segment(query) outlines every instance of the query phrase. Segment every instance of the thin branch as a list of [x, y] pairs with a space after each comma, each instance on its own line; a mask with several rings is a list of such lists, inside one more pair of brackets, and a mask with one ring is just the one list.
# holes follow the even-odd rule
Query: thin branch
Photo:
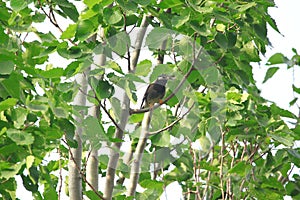
[[86, 161], [87, 162], [83, 163], [83, 170], [84, 168], [86, 172], [87, 167], [87, 164], [91, 154], [92, 150], [91, 149], [88, 153], [88, 155], [86, 157]]
[[91, 88], [95, 96], [90, 95], [85, 92], [80, 89], [82, 88], [79, 88], [80, 93], [81, 92], [88, 97], [94, 98], [98, 103], [100, 106], [104, 111], [110, 119], [113, 124], [119, 129], [121, 129], [121, 128], [118, 124], [113, 118], [106, 108], [101, 102], [101, 100], [97, 98], [95, 90], [94, 90], [90, 84], [89, 82], [89, 85]]
[[[265, 151], [261, 154], [260, 155], [260, 156], [251, 161], [254, 162], [259, 159], [263, 157], [265, 154], [269, 152], [273, 149], [274, 145], [272, 146]], [[248, 158], [247, 163], [249, 160]]]
[[98, 101], [98, 102], [100, 106], [104, 111], [110, 119], [115, 126], [119, 129], [121, 129], [121, 128], [118, 124], [113, 118], [108, 111], [105, 106], [102, 105], [101, 101]]
[[[53, 10], [50, 6], [50, 10], [49, 14], [47, 13], [43, 7], [43, 6], [40, 0], [38, 0], [38, 5], [39, 3], [40, 8], [42, 11], [46, 16], [49, 20], [51, 24], [52, 24], [62, 33], [63, 31], [59, 25], [58, 25], [57, 21], [53, 12]], [[75, 44], [71, 39], [68, 39], [69, 42], [75, 46], [77, 46], [76, 42]]]
[[172, 127], [181, 120], [190, 112], [193, 107], [194, 107], [195, 103], [194, 102], [190, 108], [189, 108], [187, 112], [186, 112], [180, 117], [176, 120], [167, 126], [163, 128], [156, 131], [151, 132], [150, 131], [149, 136], [155, 135], [164, 131]]

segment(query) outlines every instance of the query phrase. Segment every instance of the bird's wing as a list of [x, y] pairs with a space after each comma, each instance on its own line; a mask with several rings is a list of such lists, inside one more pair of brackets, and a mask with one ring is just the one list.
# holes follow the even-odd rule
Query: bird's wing
[[147, 87], [147, 88], [145, 93], [143, 97], [140, 109], [144, 108], [146, 106], [143, 106], [144, 102], [146, 103], [146, 99], [148, 95], [148, 91], [151, 84]]

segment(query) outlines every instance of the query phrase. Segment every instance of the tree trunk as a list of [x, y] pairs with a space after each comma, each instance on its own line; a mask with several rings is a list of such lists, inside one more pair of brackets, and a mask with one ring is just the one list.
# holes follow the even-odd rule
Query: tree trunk
[[[82, 142], [81, 138], [82, 134], [82, 129], [80, 126], [76, 126], [76, 129], [74, 138], [77, 142], [78, 146], [77, 148], [72, 148], [70, 149], [69, 158], [69, 162], [68, 166], [69, 170], [69, 193], [70, 199], [75, 200], [82, 200], [82, 181], [80, 173], [81, 168], [82, 150]], [[80, 92], [79, 90], [74, 100], [74, 105], [78, 105], [83, 106], [86, 104], [86, 95], [85, 95], [87, 91], [87, 80], [85, 74], [78, 74], [76, 78], [77, 83], [82, 86]], [[82, 121], [83, 114], [82, 112], [82, 117], [75, 117], [75, 119], [79, 125]], [[89, 69], [85, 71], [89, 72], [88, 71]]]
[[[113, 143], [110, 154], [110, 157], [107, 170], [106, 177], [106, 182], [104, 192], [104, 198], [109, 200], [112, 199], [112, 195], [114, 184], [115, 174], [117, 165], [119, 158], [119, 152], [121, 145], [121, 143]], [[135, 48], [131, 56], [131, 60], [129, 68], [129, 73], [134, 73], [136, 66], [140, 53], [140, 51], [145, 33], [148, 25], [147, 18], [146, 14], [143, 18], [140, 29], [137, 36], [135, 43]], [[129, 108], [130, 102], [128, 97], [126, 93], [124, 93], [121, 114], [121, 121], [119, 125], [121, 129], [117, 129], [115, 133], [115, 138], [117, 138], [122, 139], [123, 135], [123, 131], [127, 123], [129, 115]]]
[[140, 136], [139, 141], [137, 145], [136, 150], [133, 156], [133, 160], [131, 168], [129, 185], [127, 195], [130, 196], [134, 196], [136, 191], [136, 189], [138, 182], [140, 171], [140, 167], [142, 160], [143, 155], [146, 144], [149, 134], [149, 128], [151, 120], [152, 112], [152, 110], [149, 110], [151, 111], [145, 113], [144, 116], [142, 123], [141, 135]]

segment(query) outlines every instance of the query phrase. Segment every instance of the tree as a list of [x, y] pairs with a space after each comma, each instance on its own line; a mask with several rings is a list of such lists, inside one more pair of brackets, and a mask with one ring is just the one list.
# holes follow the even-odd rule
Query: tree
[[[0, 197], [4, 199], [15, 199], [17, 185], [22, 184], [37, 199], [62, 199], [65, 194], [72, 199], [130, 199], [158, 199], [168, 185], [175, 182], [182, 187], [184, 199], [282, 199], [286, 195], [296, 198], [300, 196], [298, 174], [291, 174], [300, 162], [299, 148], [293, 145], [299, 140], [299, 117], [262, 98], [253, 77], [251, 63], [261, 61], [259, 54], [264, 54], [269, 43], [267, 36], [267, 25], [279, 32], [275, 22], [267, 12], [268, 8], [275, 6], [273, 1], [197, 1], [167, 0], [159, 1], [141, 0], [94, 1], [84, 0], [82, 6], [78, 1], [55, 0], [1, 1], [0, 8], [0, 67], [0, 136], [0, 181]], [[168, 82], [164, 104], [152, 108], [138, 109], [137, 101], [141, 99], [139, 87], [155, 80], [161, 73], [172, 74], [177, 79]], [[278, 52], [268, 60], [269, 68], [265, 77], [265, 82], [276, 73], [278, 64], [285, 64], [292, 69], [299, 66], [300, 57], [294, 48], [295, 55], [290, 59]], [[290, 104], [297, 105], [300, 89], [293, 84], [294, 97]], [[55, 31], [44, 33], [39, 24], [51, 25]], [[99, 177], [105, 177], [104, 190], [98, 188]], [[52, 55], [59, 55], [61, 62], [50, 63]], [[15, 177], [21, 177], [23, 182], [18, 184]], [[65, 183], [66, 192], [61, 191]]]

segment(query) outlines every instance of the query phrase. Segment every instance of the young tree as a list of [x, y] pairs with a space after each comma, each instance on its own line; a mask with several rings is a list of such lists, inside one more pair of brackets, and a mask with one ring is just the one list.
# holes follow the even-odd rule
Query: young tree
[[[21, 184], [37, 199], [62, 199], [67, 195], [71, 199], [158, 199], [168, 185], [175, 182], [182, 188], [182, 194], [185, 199], [282, 199], [286, 195], [298, 199], [300, 195], [298, 174], [291, 174], [300, 162], [299, 148], [293, 146], [299, 139], [299, 117], [262, 98], [253, 77], [251, 62], [260, 62], [259, 55], [264, 54], [269, 43], [267, 36], [267, 25], [279, 32], [275, 22], [268, 13], [268, 8], [275, 6], [273, 1], [265, 0], [253, 2], [249, 1], [165, 0], [161, 1], [141, 0], [94, 1], [84, 0], [82, 4], [77, 1], [55, 0], [13, 0], [0, 2], [0, 99], [0, 182], [0, 197], [4, 199], [16, 199], [16, 187]], [[138, 104], [143, 98], [139, 86], [155, 81], [161, 73], [176, 77], [168, 82], [165, 98], [158, 104], [140, 109]], [[288, 59], [281, 52], [272, 56], [267, 64], [271, 65], [266, 74], [265, 81], [273, 77], [278, 68], [272, 65], [287, 64], [289, 68], [298, 67], [300, 58], [294, 48], [295, 57]], [[300, 89], [293, 84], [295, 99], [291, 100], [291, 105], [297, 105]], [[47, 32], [38, 27], [42, 24], [52, 27], [53, 31]], [[56, 54], [61, 60], [55, 64], [49, 61]], [[22, 178], [22, 183], [16, 181], [17, 176]], [[62, 191], [64, 183], [67, 191]]]

